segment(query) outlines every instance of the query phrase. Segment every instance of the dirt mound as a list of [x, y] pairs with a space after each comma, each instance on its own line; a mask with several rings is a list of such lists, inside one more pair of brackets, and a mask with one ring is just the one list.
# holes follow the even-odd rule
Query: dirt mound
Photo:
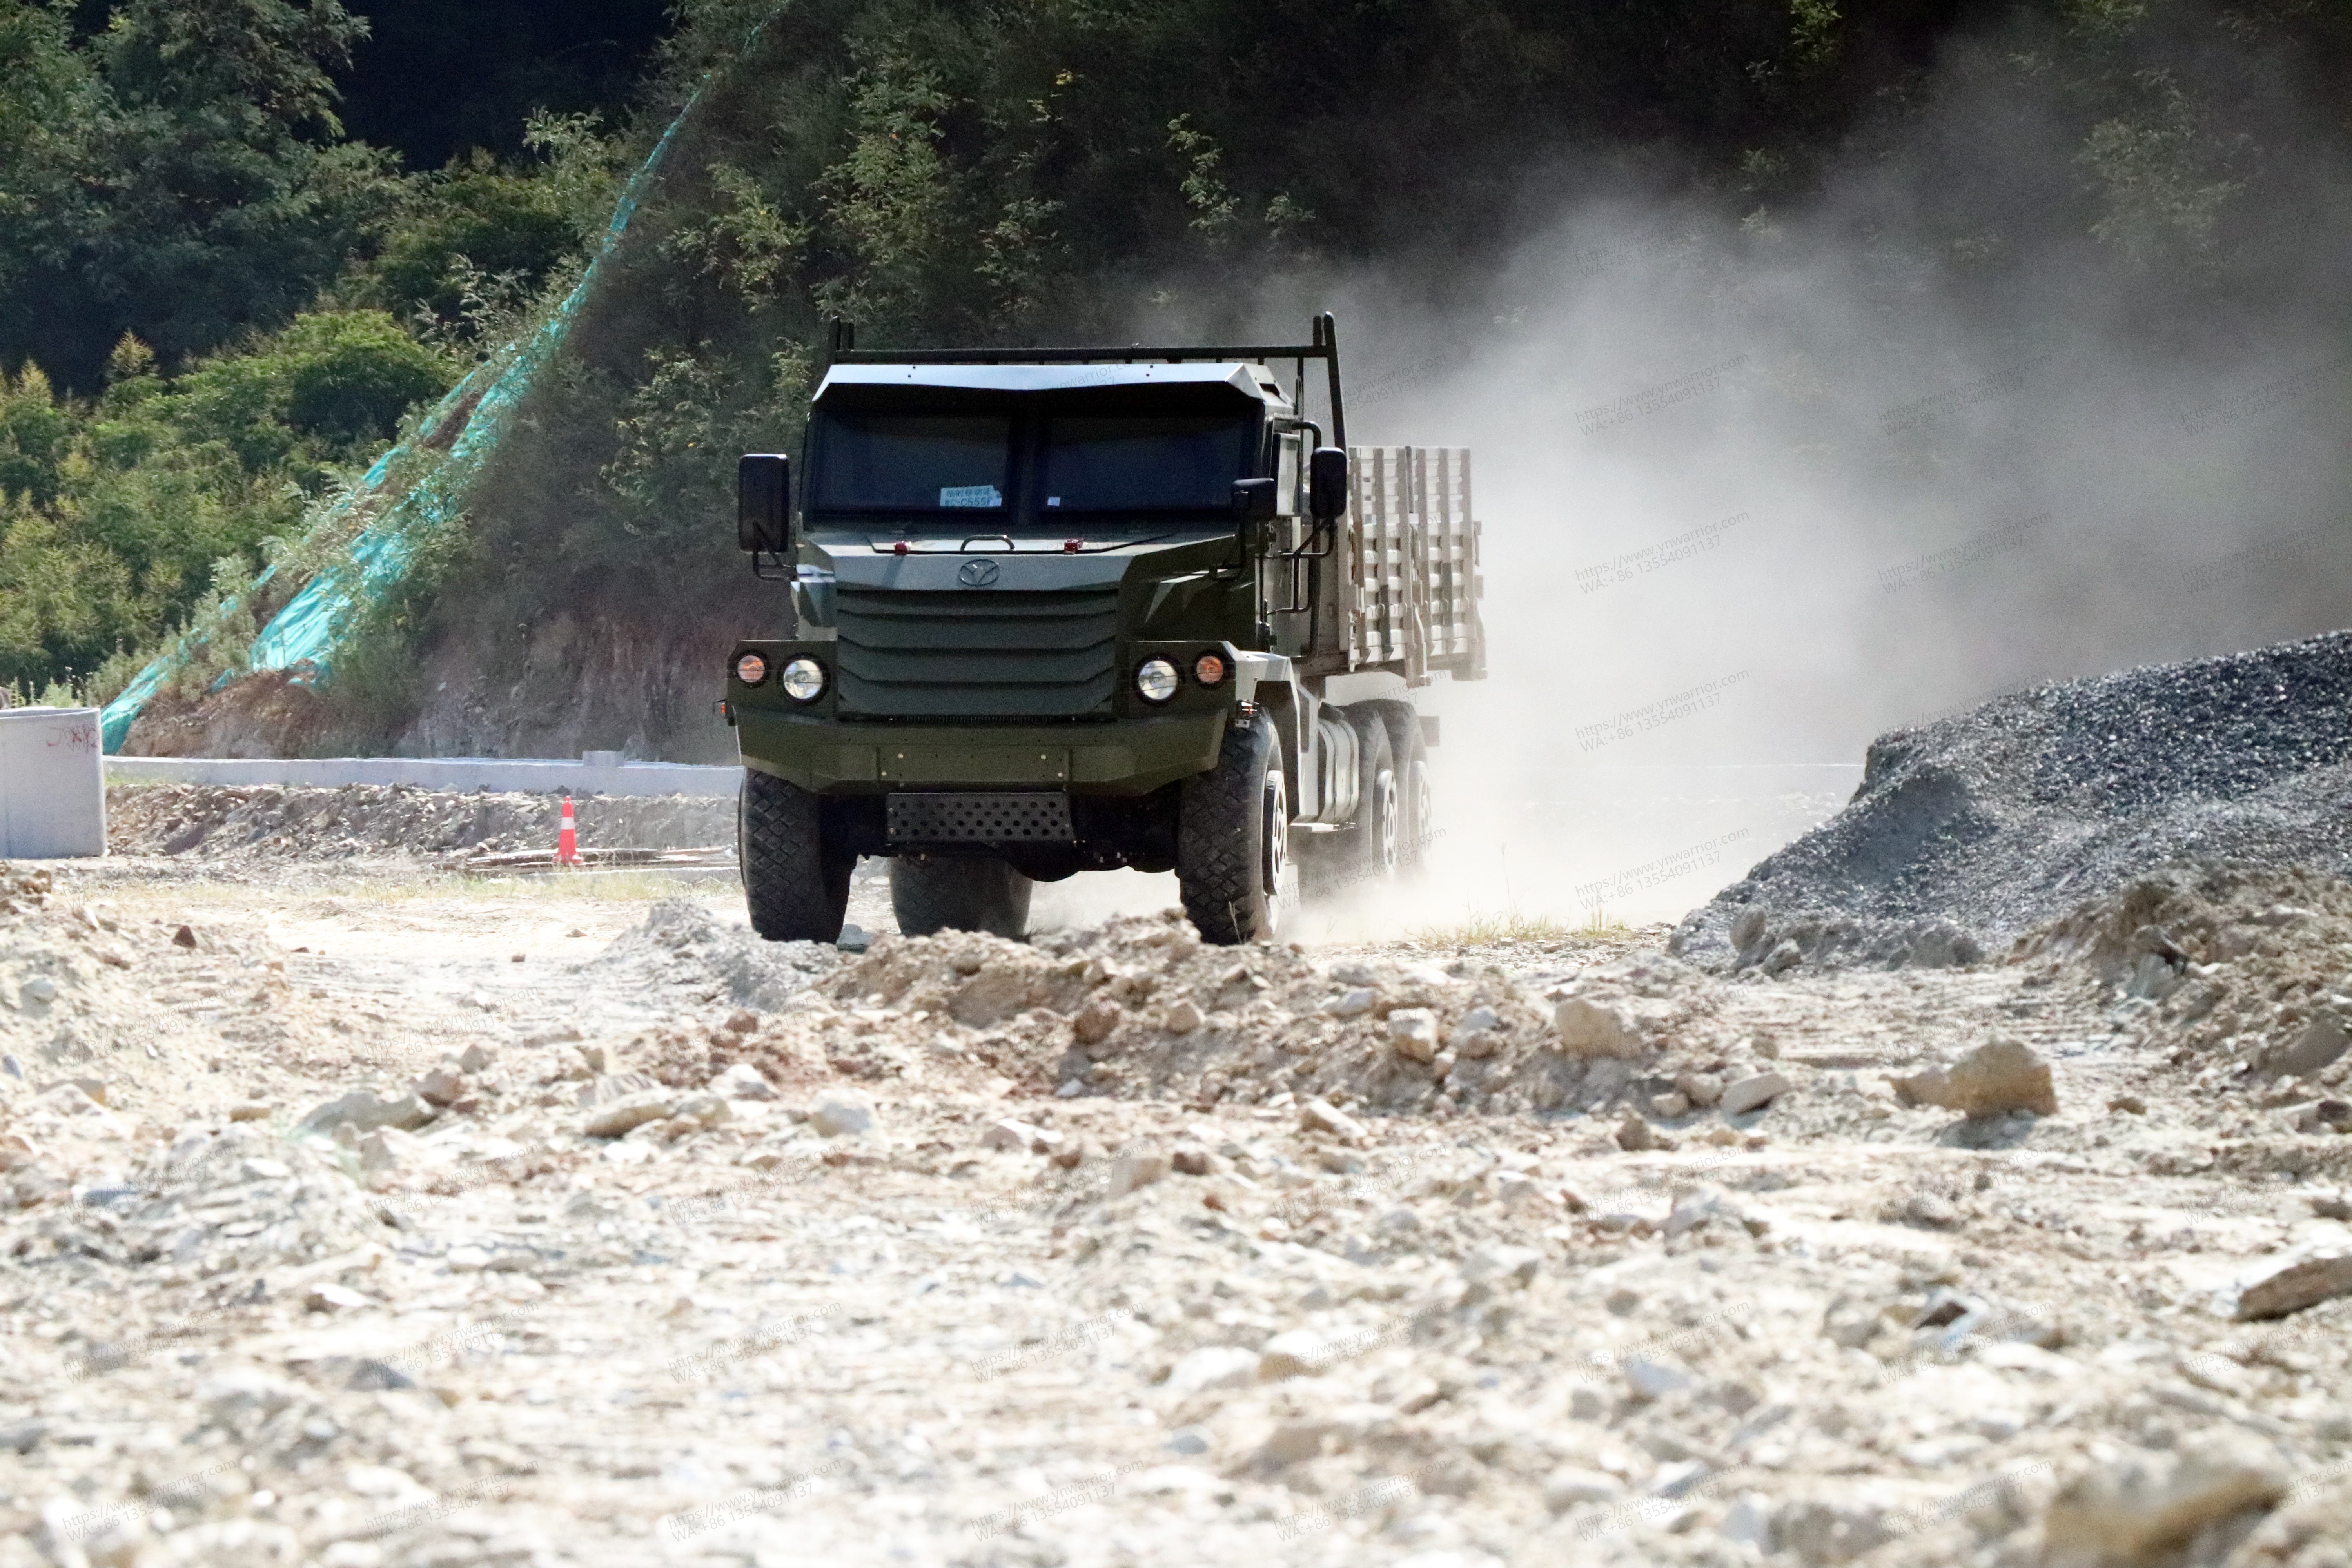
[[644, 921], [625, 932], [586, 967], [598, 981], [615, 984], [684, 988], [702, 1000], [770, 1011], [782, 1006], [841, 962], [840, 952], [828, 943], [766, 942], [743, 925], [719, 921], [706, 902], [682, 895], [656, 901]]
[[[2037, 930], [2018, 945], [2020, 958], [2087, 968], [2126, 1017], [2137, 1014], [2148, 1026], [2150, 1043], [2169, 1047], [2172, 1064], [2203, 1068], [2231, 1087], [2262, 1087], [2278, 1079], [2288, 1100], [2314, 1098], [2303, 1085], [2342, 1089], [2352, 1079], [2352, 882], [2300, 868], [2210, 863], [2164, 868]], [[2352, 1131], [2352, 1109], [2332, 1099], [2316, 1100], [2301, 1131]]]
[[[169, 1144], [146, 1155], [125, 1181], [87, 1184], [78, 1194], [79, 1203], [48, 1235], [58, 1255], [119, 1266], [167, 1261], [184, 1265], [201, 1257], [205, 1273], [249, 1276], [263, 1269], [341, 1253], [384, 1236], [383, 1224], [330, 1150], [278, 1136], [265, 1126], [238, 1121], [215, 1129], [190, 1122]], [[95, 1340], [83, 1353], [97, 1372], [123, 1360], [123, 1348]]]
[[[222, 959], [220, 936], [209, 929], [175, 942], [181, 928], [154, 921], [133, 921], [85, 902], [68, 905], [53, 892], [49, 872], [20, 872], [0, 861], [0, 1111], [32, 1103], [40, 1093], [70, 1079], [99, 1086], [98, 1094], [118, 1108], [124, 1102], [125, 1063], [135, 1062], [142, 1074], [161, 1067], [182, 1072], [215, 1038], [171, 1006], [173, 994], [159, 972], [195, 969]], [[61, 1108], [65, 1114], [97, 1106], [75, 1089]]]
[[[205, 858], [338, 858], [388, 853], [435, 858], [467, 851], [499, 852], [549, 848], [555, 843], [562, 796], [554, 794], [437, 792], [404, 785], [320, 787], [133, 784], [109, 788], [109, 848], [119, 854], [190, 856]], [[733, 843], [735, 803], [716, 797], [575, 797], [575, 814], [583, 847], [678, 848]]]
[[1798, 963], [1937, 966], [1975, 962], [2085, 898], [2105, 895], [2157, 865], [2194, 858], [2352, 872], [2352, 634], [2340, 633], [2246, 653], [2039, 688], [1916, 730], [1894, 731], [1872, 744], [1858, 795], [1838, 816], [1766, 859], [1683, 922], [1672, 951], [1708, 966], [1783, 972]]
[[1493, 967], [1351, 960], [1324, 966], [1292, 946], [1207, 947], [1180, 917], [1133, 917], [1028, 946], [974, 932], [878, 941], [868, 953], [846, 961], [804, 944], [766, 944], [719, 925], [688, 900], [658, 905], [644, 927], [617, 942], [601, 963], [650, 965], [667, 979], [757, 1008], [698, 1030], [672, 1026], [647, 1032], [617, 1055], [670, 1087], [700, 1087], [740, 1062], [778, 1082], [817, 1081], [829, 1073], [873, 1081], [950, 1079], [1017, 1098], [1172, 1100], [1203, 1109], [1222, 1104], [1287, 1107], [1319, 1100], [1343, 1110], [1441, 1116], [1638, 1107], [1676, 1117], [1718, 1104], [1727, 1087], [1763, 1069], [1720, 1023], [1706, 975], [1659, 955], [1598, 965], [1539, 991]]

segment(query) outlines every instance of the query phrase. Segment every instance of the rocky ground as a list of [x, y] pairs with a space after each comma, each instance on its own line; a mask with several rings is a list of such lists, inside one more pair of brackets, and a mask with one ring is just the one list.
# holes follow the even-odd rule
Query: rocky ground
[[[1209, 950], [1172, 918], [1130, 917], [1016, 945], [984, 937], [882, 938], [865, 954], [752, 940], [731, 886], [630, 875], [485, 884], [370, 856], [230, 867], [183, 854], [0, 875], [0, 1565], [614, 1563], [2180, 1564], [2313, 1568], [2352, 1563], [2351, 887], [2296, 869], [2186, 867], [2141, 879], [1967, 967], [1703, 972], [1666, 954], [1663, 928], [1612, 942]], [[889, 929], [870, 879], [852, 918]]]
[[[396, 784], [322, 787], [142, 783], [109, 786], [107, 804], [110, 845], [117, 854], [169, 858], [195, 863], [332, 860], [391, 855], [458, 858], [466, 855], [542, 849], [554, 842], [562, 796], [554, 795], [482, 791], [464, 795]], [[574, 802], [579, 844], [590, 849], [621, 847], [662, 849], [734, 845], [735, 803], [731, 798], [588, 796]]]

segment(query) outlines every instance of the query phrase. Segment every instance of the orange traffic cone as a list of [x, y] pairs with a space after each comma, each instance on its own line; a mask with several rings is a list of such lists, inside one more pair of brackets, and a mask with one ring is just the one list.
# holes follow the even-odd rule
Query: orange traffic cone
[[558, 865], [574, 866], [583, 864], [578, 849], [572, 799], [567, 795], [562, 801], [555, 860]]

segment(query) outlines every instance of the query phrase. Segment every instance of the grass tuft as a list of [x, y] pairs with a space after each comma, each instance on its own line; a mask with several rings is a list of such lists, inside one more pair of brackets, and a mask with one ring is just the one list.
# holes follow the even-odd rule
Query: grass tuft
[[1410, 933], [1410, 941], [1429, 947], [1478, 946], [1517, 942], [1528, 943], [1622, 940], [1633, 934], [1630, 926], [1601, 909], [1594, 909], [1582, 925], [1571, 925], [1552, 915], [1523, 913], [1517, 910], [1471, 913], [1456, 923], [1419, 928]]

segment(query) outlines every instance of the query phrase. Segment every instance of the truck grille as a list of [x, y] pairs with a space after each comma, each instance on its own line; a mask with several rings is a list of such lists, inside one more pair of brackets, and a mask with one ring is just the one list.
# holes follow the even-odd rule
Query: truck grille
[[857, 717], [1074, 717], [1108, 713], [1114, 685], [1118, 590], [1005, 593], [877, 590], [843, 585], [836, 592], [838, 712]]
[[1008, 843], [1072, 842], [1075, 838], [1069, 798], [1064, 792], [898, 792], [887, 796], [887, 837], [892, 844]]

